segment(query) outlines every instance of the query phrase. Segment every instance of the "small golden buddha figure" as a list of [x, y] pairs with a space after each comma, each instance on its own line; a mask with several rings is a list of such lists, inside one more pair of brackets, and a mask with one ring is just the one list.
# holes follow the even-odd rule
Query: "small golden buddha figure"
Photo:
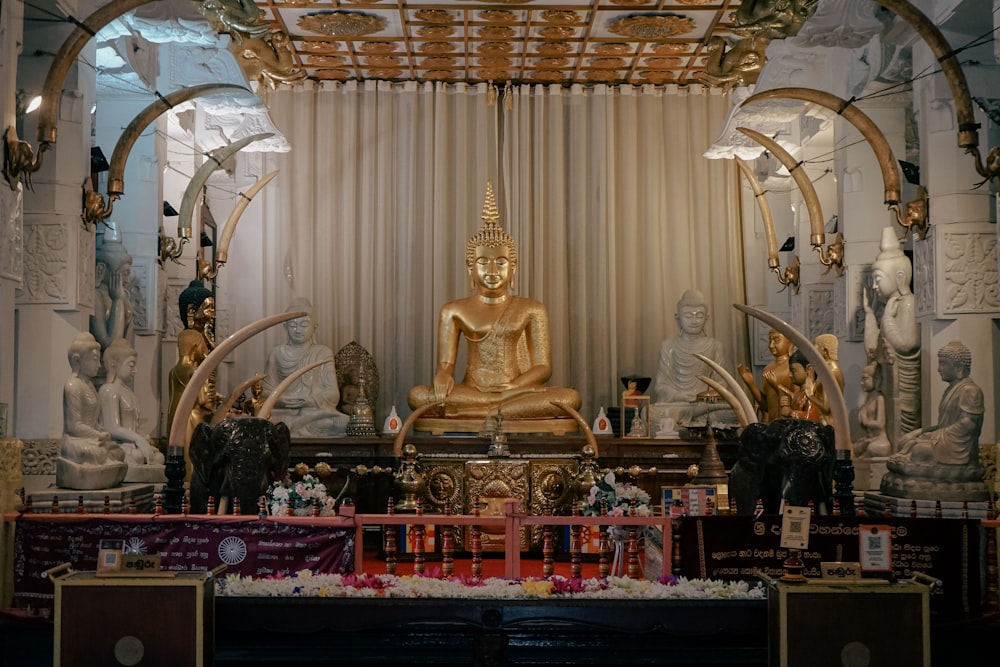
[[[548, 314], [546, 307], [538, 301], [511, 294], [517, 266], [516, 243], [500, 225], [492, 185], [488, 183], [482, 216], [483, 227], [468, 241], [466, 263], [475, 294], [443, 305], [439, 315], [437, 368], [432, 384], [414, 387], [409, 393], [408, 404], [412, 410], [434, 402], [444, 406], [424, 413], [428, 417], [482, 419], [501, 408], [506, 419], [548, 419], [567, 415], [555, 403], [577, 410], [582, 399], [576, 389], [543, 386], [552, 374]], [[461, 338], [468, 342], [467, 371], [460, 384], [455, 382], [455, 368]]]

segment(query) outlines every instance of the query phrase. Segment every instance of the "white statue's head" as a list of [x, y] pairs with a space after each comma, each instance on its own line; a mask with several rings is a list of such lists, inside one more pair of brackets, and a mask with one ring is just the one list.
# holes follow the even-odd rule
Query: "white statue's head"
[[678, 326], [682, 333], [689, 335], [700, 335], [704, 330], [708, 316], [708, 307], [703, 294], [697, 289], [688, 289], [683, 293], [681, 298], [678, 302], [675, 317]]

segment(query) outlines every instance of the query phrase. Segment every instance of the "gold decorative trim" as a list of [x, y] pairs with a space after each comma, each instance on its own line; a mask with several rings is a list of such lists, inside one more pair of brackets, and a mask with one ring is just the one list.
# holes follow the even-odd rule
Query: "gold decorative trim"
[[589, 81], [599, 83], [613, 82], [617, 78], [617, 73], [612, 70], [591, 70], [583, 73], [584, 78]]
[[309, 57], [309, 64], [313, 66], [322, 67], [340, 67], [345, 65], [345, 60], [342, 56], [330, 55], [317, 55]]
[[365, 42], [357, 47], [357, 52], [365, 54], [385, 54], [394, 53], [398, 48], [398, 44], [394, 42]]
[[514, 63], [510, 58], [495, 56], [489, 56], [487, 57], [478, 58], [477, 65], [482, 68], [497, 69], [512, 67]]
[[577, 32], [575, 28], [564, 26], [549, 26], [538, 29], [538, 34], [545, 39], [567, 39], [573, 37]]
[[353, 74], [352, 72], [346, 70], [336, 69], [328, 69], [326, 70], [318, 70], [315, 75], [317, 79], [331, 80], [344, 81], [352, 78]]
[[433, 39], [438, 39], [452, 36], [456, 31], [454, 27], [442, 25], [435, 25], [431, 26], [425, 26], [421, 27], [416, 30], [417, 35], [424, 38]]
[[664, 43], [652, 47], [651, 51], [658, 55], [665, 55], [685, 53], [689, 53], [689, 47], [687, 44], [679, 43]]
[[717, 0], [673, 0], [678, 4], [682, 5], [695, 6], [699, 6], [703, 5], [710, 4]]
[[421, 53], [436, 54], [442, 54], [454, 52], [456, 48], [455, 44], [448, 42], [426, 42], [418, 45], [417, 48]]
[[[652, 0], [610, 0], [611, 3], [619, 6], [636, 7], [644, 5], [651, 4]], [[674, 0], [679, 2], [681, 0]]]
[[507, 81], [510, 77], [510, 73], [501, 69], [481, 69], [473, 71], [474, 76], [480, 80], [489, 81]]
[[518, 22], [518, 16], [513, 12], [509, 10], [483, 10], [478, 12], [478, 18], [489, 23], [500, 24], [509, 24]]
[[591, 67], [601, 69], [620, 69], [626, 67], [626, 62], [624, 58], [606, 57], [601, 58], [593, 58], [588, 61], [588, 65]]
[[675, 80], [672, 72], [666, 71], [639, 71], [639, 77], [648, 83], [659, 84], [670, 82]]
[[368, 67], [383, 68], [397, 68], [401, 66], [402, 62], [400, 57], [391, 55], [371, 55], [363, 58], [364, 65]]
[[548, 69], [558, 69], [564, 67], [569, 63], [569, 59], [565, 58], [543, 58], [535, 61], [534, 64], [536, 67]]
[[478, 45], [477, 51], [484, 54], [497, 55], [501, 55], [512, 52], [514, 49], [513, 45], [508, 42], [485, 42]]
[[609, 32], [641, 40], [657, 40], [693, 32], [696, 23], [690, 18], [678, 15], [643, 15], [641, 16], [629, 16], [617, 20], [608, 25]]
[[460, 73], [454, 70], [436, 69], [438, 70], [431, 70], [424, 73], [424, 78], [428, 80], [433, 80], [437, 81], [444, 80], [451, 80], [456, 78]]
[[576, 24], [580, 22], [580, 18], [576, 12], [569, 10], [544, 10], [540, 15], [543, 20], [549, 23], [566, 24]]
[[532, 77], [534, 80], [546, 82], [562, 82], [565, 80], [566, 74], [558, 70], [540, 70], [532, 73]]
[[321, 41], [304, 41], [300, 48], [304, 51], [314, 53], [325, 53], [339, 50], [339, 42]]
[[624, 43], [602, 43], [595, 45], [592, 49], [593, 53], [604, 55], [621, 55], [631, 53], [633, 48], [631, 45]]
[[386, 29], [388, 22], [386, 18], [360, 12], [335, 10], [337, 11], [324, 11], [304, 15], [298, 19], [297, 24], [300, 28], [314, 32], [339, 37], [356, 37], [379, 32]]
[[414, 12], [413, 17], [418, 20], [430, 23], [451, 23], [454, 19], [454, 15], [449, 11], [442, 9], [419, 9]]
[[482, 38], [491, 40], [500, 39], [510, 39], [515, 37], [517, 33], [515, 29], [508, 26], [491, 26], [480, 27], [477, 31], [477, 35]]
[[382, 79], [394, 79], [399, 78], [403, 75], [403, 70], [399, 68], [379, 68], [368, 70], [367, 78]]
[[665, 69], [670, 68], [678, 68], [684, 66], [684, 59], [676, 57], [653, 57], [645, 59], [645, 65], [648, 67], [661, 68]]
[[437, 56], [425, 58], [420, 62], [420, 67], [430, 70], [442, 70], [454, 67], [457, 63], [456, 58], [448, 56]]
[[527, 4], [533, 1], [531, 0], [477, 0], [475, 1], [490, 4], [501, 4], [510, 5]]
[[543, 42], [538, 44], [535, 48], [536, 53], [547, 56], [554, 55], [561, 55], [569, 53], [573, 51], [573, 46], [570, 44], [562, 42]]

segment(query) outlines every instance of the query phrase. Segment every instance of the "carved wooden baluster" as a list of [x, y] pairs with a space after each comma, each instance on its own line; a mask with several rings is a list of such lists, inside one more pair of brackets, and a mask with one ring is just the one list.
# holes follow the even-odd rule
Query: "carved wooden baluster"
[[53, 496], [51, 504], [51, 508], [50, 511], [52, 514], [56, 514], [60, 513], [59, 500], [57, 496]]
[[759, 517], [763, 515], [764, 509], [763, 503], [762, 499], [758, 498], [755, 503], [754, 517]]
[[[683, 518], [682, 513], [672, 514], [671, 523], [671, 574], [678, 577], [682, 575], [683, 570], [681, 552], [681, 522]], [[762, 501], [758, 500], [757, 503], [762, 512]], [[666, 556], [666, 546], [664, 543], [664, 559]]]
[[214, 495], [209, 495], [207, 500], [206, 515], [214, 515], [216, 511], [215, 500]]
[[986, 541], [985, 550], [985, 575], [984, 614], [994, 614], [1000, 611], [1000, 587], [997, 580], [1000, 576], [998, 569], [997, 528], [988, 526], [985, 530]]
[[810, 516], [814, 516], [815, 514], [815, 505], [814, 501], [810, 499], [807, 504], [809, 511]]
[[734, 496], [729, 496], [729, 515], [737, 515], [739, 509], [738, 505]]
[[[543, 563], [542, 573], [543, 577], [552, 577], [554, 570], [554, 548], [552, 530], [552, 526], [547, 524], [543, 526], [543, 541], [542, 545]], [[550, 503], [547, 499], [543, 505], [543, 516], [552, 516], [552, 508]]]
[[235, 516], [241, 516], [241, 506], [239, 497], [233, 497], [233, 509], [232, 514]]
[[188, 493], [185, 493], [182, 498], [181, 512], [183, 516], [187, 516], [190, 512], [190, 497]]
[[916, 518], [918, 516], [918, 512], [916, 500], [911, 500], [910, 508], [910, 512], [909, 516], [912, 518]]
[[987, 505], [987, 519], [991, 520], [995, 518], [995, 507], [994, 502], [992, 498], [989, 498]]
[[258, 518], [262, 520], [267, 517], [267, 505], [266, 496], [261, 495], [258, 500]]
[[154, 515], [163, 515], [164, 511], [163, 506], [163, 498], [161, 494], [154, 494]]
[[111, 509], [110, 496], [105, 494], [103, 506], [103, 510], [102, 510], [104, 514], [111, 514]]
[[[397, 536], [398, 526], [394, 525], [387, 525], [382, 527], [385, 537], [385, 565], [387, 574], [396, 574], [398, 544], [397, 546]], [[387, 505], [387, 514], [391, 516], [395, 514], [394, 503], [394, 499], [389, 497]]]
[[861, 517], [866, 517], [866, 510], [864, 504], [865, 503], [861, 503], [856, 506], [856, 516]]
[[131, 514], [137, 514], [137, 505], [135, 497], [131, 496], [129, 500], [128, 513]]
[[[471, 560], [471, 575], [474, 580], [479, 580], [482, 576], [482, 533], [480, 525], [471, 525], [471, 538], [470, 542]], [[480, 516], [480, 499], [477, 493], [472, 499], [472, 514], [475, 518]]]
[[290, 498], [285, 509], [285, 516], [292, 516], [294, 515], [294, 511], [291, 500]]
[[[627, 565], [626, 573], [629, 578], [634, 579], [639, 578], [638, 539], [638, 532], [637, 528], [634, 524], [628, 527]], [[629, 516], [633, 517], [637, 516], [637, 500], [633, 497], [630, 501]]]
[[[608, 526], [602, 523], [599, 527], [599, 541], [598, 552], [599, 556], [598, 565], [598, 573], [599, 577], [604, 578], [608, 577], [610, 570], [610, 566], [608, 560], [608, 555], [610, 551], [608, 537]], [[600, 517], [607, 517], [608, 513], [607, 500], [602, 498], [600, 505]]]
[[[454, 551], [453, 528], [452, 526], [445, 524], [442, 528], [441, 546], [442, 550], [442, 574], [444, 578], [452, 578], [454, 571]], [[452, 509], [450, 500], [446, 500], [444, 506], [444, 514], [446, 518], [452, 515]]]
[[311, 512], [310, 513], [312, 517], [320, 517], [320, 504], [318, 498], [312, 498]]
[[840, 516], [841, 513], [839, 499], [835, 497], [832, 502], [832, 516]]
[[969, 509], [967, 500], [963, 500], [962, 507], [962, 513], [961, 515], [962, 519], [969, 519]]
[[707, 496], [705, 504], [705, 510], [704, 514], [708, 516], [713, 516], [716, 514], [715, 507], [715, 502], [712, 496]]
[[934, 518], [941, 519], [943, 515], [941, 501], [937, 500], [935, 503], [934, 514]]
[[82, 495], [79, 495], [76, 510], [76, 514], [85, 514], [86, 510], [84, 502], [84, 499]]
[[[573, 524], [570, 528], [570, 572], [572, 578], [581, 578], [581, 554], [582, 550], [581, 539], [581, 525]], [[574, 502], [572, 508], [572, 516], [580, 516], [580, 503]]]
[[[413, 546], [414, 558], [414, 572], [418, 574], [423, 574], [425, 569], [425, 528], [423, 524], [415, 524], [413, 528], [414, 542]], [[423, 517], [423, 499], [417, 499], [416, 516]]]
[[892, 517], [892, 508], [891, 501], [887, 499], [884, 501], [883, 516], [886, 517]]

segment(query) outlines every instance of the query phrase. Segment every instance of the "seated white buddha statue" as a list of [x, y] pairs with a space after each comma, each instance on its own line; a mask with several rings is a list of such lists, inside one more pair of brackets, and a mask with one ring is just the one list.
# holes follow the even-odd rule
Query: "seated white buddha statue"
[[707, 334], [705, 330], [708, 318], [708, 306], [703, 293], [695, 289], [687, 289], [677, 304], [675, 318], [679, 331], [678, 335], [663, 341], [660, 348], [659, 363], [654, 386], [655, 403], [652, 418], [658, 423], [664, 418], [671, 418], [679, 425], [689, 424], [700, 419], [705, 420], [709, 412], [713, 413], [712, 425], [728, 425], [737, 423], [735, 417], [728, 405], [720, 401], [703, 400], [710, 392], [706, 384], [700, 380], [698, 376], [717, 377], [716, 373], [704, 362], [694, 355], [700, 354], [716, 362], [724, 368], [728, 368], [728, 358], [721, 342]]
[[132, 389], [136, 370], [137, 353], [125, 339], [120, 338], [113, 341], [104, 353], [104, 364], [107, 371], [106, 381], [98, 391], [100, 403], [100, 426], [109, 433], [112, 440], [123, 449], [128, 467], [125, 482], [165, 482], [164, 465], [164, 455], [150, 444], [148, 436], [139, 433], [140, 424], [139, 401]]
[[279, 397], [271, 414], [271, 420], [285, 422], [294, 438], [338, 437], [345, 435], [350, 417], [336, 409], [340, 398], [331, 349], [315, 342], [316, 325], [312, 316], [313, 310], [311, 302], [303, 298], [296, 298], [285, 312], [304, 311], [310, 314], [283, 323], [287, 337], [286, 343], [274, 347], [269, 354], [264, 385], [265, 395], [269, 396], [282, 381], [298, 370], [316, 362], [329, 359], [330, 363], [311, 369], [292, 383]]
[[[483, 226], [467, 243], [466, 264], [476, 294], [444, 304], [439, 314], [437, 364], [432, 384], [413, 387], [407, 396], [411, 410], [433, 403], [443, 407], [429, 409], [424, 415], [482, 420], [501, 409], [504, 419], [548, 419], [568, 416], [556, 403], [575, 410], [582, 404], [580, 394], [573, 388], [544, 386], [552, 374], [548, 311], [541, 302], [511, 293], [517, 266], [517, 250], [513, 239], [500, 225], [491, 184], [488, 184], [482, 217]], [[460, 382], [456, 382], [456, 364], [460, 343], [464, 337], [468, 350], [465, 374]]]
[[68, 349], [68, 358], [72, 373], [64, 385], [63, 396], [64, 433], [59, 455], [56, 460], [56, 485], [61, 488], [88, 490], [112, 488], [119, 485], [125, 477], [127, 466], [122, 448], [113, 442], [109, 433], [101, 430], [99, 425], [100, 403], [93, 381], [101, 366], [100, 345], [90, 332], [79, 332]]

